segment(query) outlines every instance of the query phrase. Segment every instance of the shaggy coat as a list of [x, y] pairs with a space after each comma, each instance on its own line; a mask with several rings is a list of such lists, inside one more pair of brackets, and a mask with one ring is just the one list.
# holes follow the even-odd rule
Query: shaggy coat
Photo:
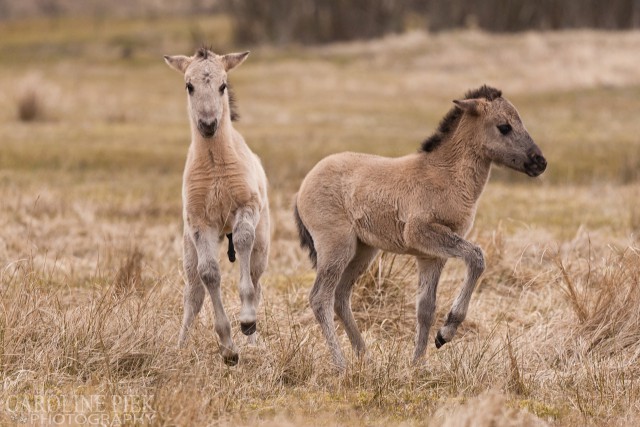
[[481, 248], [464, 239], [473, 225], [478, 200], [488, 179], [492, 162], [535, 176], [544, 172], [546, 161], [524, 127], [515, 108], [497, 89], [484, 86], [458, 100], [441, 122], [436, 133], [424, 141], [419, 152], [398, 158], [390, 158], [358, 153], [342, 153], [329, 156], [318, 163], [304, 179], [298, 194], [294, 213], [302, 245], [309, 249], [312, 262], [317, 268], [317, 277], [310, 295], [310, 304], [327, 340], [335, 363], [339, 369], [345, 369], [345, 359], [338, 345], [332, 323], [334, 310], [342, 322], [357, 355], [364, 353], [364, 343], [355, 324], [349, 301], [353, 284], [366, 269], [379, 250], [416, 256], [420, 275], [417, 309], [418, 327], [414, 357], [415, 362], [424, 354], [429, 330], [432, 325], [438, 279], [447, 259], [451, 257], [463, 258], [467, 265], [467, 279], [436, 339], [437, 348], [451, 340], [458, 326], [465, 318], [471, 294], [485, 266]]
[[219, 245], [225, 235], [230, 239], [228, 257], [233, 262], [237, 251], [240, 267], [239, 291], [242, 305], [239, 317], [241, 329], [251, 342], [255, 341], [256, 313], [261, 291], [259, 280], [266, 267], [269, 245], [269, 217], [266, 176], [259, 159], [249, 148], [240, 133], [234, 129], [232, 122], [237, 116], [227, 80], [227, 72], [243, 62], [249, 52], [219, 56], [207, 49], [199, 49], [194, 56], [164, 56], [168, 65], [184, 74], [191, 128], [191, 144], [189, 148], [184, 172], [182, 193], [184, 230], [184, 268], [186, 276], [184, 295], [184, 317], [178, 345], [184, 346], [191, 324], [203, 305], [205, 289], [209, 292], [214, 306], [215, 326], [220, 342], [221, 353], [226, 364], [235, 365], [238, 361], [238, 352], [231, 336], [230, 324], [222, 304], [220, 289], [221, 279], [217, 256]]

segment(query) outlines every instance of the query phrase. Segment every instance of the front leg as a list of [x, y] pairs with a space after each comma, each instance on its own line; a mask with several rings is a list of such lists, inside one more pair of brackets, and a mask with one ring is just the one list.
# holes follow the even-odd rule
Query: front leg
[[251, 272], [251, 255], [255, 240], [256, 228], [260, 218], [258, 213], [254, 210], [250, 208], [241, 208], [237, 212], [233, 229], [233, 243], [236, 251], [240, 266], [240, 272], [239, 291], [241, 302], [241, 308], [239, 317], [242, 333], [248, 336], [250, 336], [256, 332], [256, 307], [257, 303], [256, 292], [252, 279]]
[[237, 364], [238, 360], [238, 354], [237, 349], [232, 339], [230, 323], [223, 307], [221, 293], [221, 275], [219, 265], [216, 258], [217, 257], [219, 241], [218, 233], [210, 227], [189, 227], [189, 232], [197, 253], [197, 272], [202, 282], [209, 292], [213, 304], [215, 320], [215, 329], [219, 338], [221, 351], [222, 356], [226, 364], [232, 366]]
[[446, 258], [417, 258], [419, 274], [419, 292], [416, 305], [417, 329], [415, 343], [416, 346], [413, 359], [413, 363], [417, 363], [424, 354], [428, 340], [429, 331], [432, 325], [436, 307], [436, 293], [438, 284], [442, 270], [446, 262]]
[[436, 223], [423, 221], [415, 218], [407, 222], [404, 233], [405, 242], [410, 248], [417, 251], [426, 256], [441, 258], [460, 258], [464, 260], [467, 267], [467, 277], [459, 294], [455, 299], [444, 326], [438, 332], [435, 342], [437, 348], [450, 341], [455, 334], [460, 323], [465, 319], [472, 293], [485, 267], [484, 257], [481, 249], [476, 245], [464, 239], [452, 231], [449, 227]]

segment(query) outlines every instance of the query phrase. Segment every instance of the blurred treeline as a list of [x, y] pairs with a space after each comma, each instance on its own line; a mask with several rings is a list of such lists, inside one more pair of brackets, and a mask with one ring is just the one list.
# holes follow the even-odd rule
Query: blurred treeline
[[593, 28], [614, 30], [640, 27], [640, 0], [421, 0], [275, 0], [271, 1], [255, 0], [225, 0], [225, 6], [235, 20], [236, 37], [242, 42], [315, 43], [370, 38], [414, 28], [425, 28], [432, 31], [469, 27], [474, 27], [493, 32], [512, 32], [530, 30], [551, 30], [575, 28]]
[[638, 28], [640, 24], [640, 0], [338, 0], [189, 0], [179, 2], [164, 0], [0, 0], [0, 20], [18, 19], [40, 16], [52, 17], [72, 15], [107, 17], [111, 16], [126, 17], [228, 13], [233, 20], [236, 41], [244, 43], [300, 43], [309, 44], [369, 38], [419, 28], [437, 31], [458, 28], [478, 28], [493, 32], [511, 32], [531, 30], [550, 30], [580, 28], [591, 28], [612, 30]]

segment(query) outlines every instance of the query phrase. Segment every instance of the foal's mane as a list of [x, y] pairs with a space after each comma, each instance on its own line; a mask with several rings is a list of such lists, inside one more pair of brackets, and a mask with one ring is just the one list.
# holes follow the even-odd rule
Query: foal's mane
[[239, 121], [240, 117], [238, 110], [236, 96], [231, 84], [228, 80], [227, 82], [227, 89], [228, 93], [229, 105], [230, 115], [231, 121]]
[[[239, 121], [240, 116], [238, 111], [237, 100], [235, 93], [230, 82], [227, 80], [227, 90], [229, 102], [229, 106], [230, 114], [231, 121]], [[212, 47], [201, 46], [197, 51], [195, 55], [196, 59], [204, 60], [208, 59], [210, 55], [214, 55]]]
[[[455, 130], [463, 114], [463, 110], [456, 106], [453, 106], [440, 122], [436, 131], [436, 132], [423, 141], [421, 147], [421, 151], [428, 152], [434, 151], [444, 140], [447, 135]], [[477, 89], [468, 91], [465, 95], [463, 99], [469, 99], [484, 98], [490, 101], [492, 101], [502, 96], [502, 92], [498, 89], [485, 85], [484, 85]]]

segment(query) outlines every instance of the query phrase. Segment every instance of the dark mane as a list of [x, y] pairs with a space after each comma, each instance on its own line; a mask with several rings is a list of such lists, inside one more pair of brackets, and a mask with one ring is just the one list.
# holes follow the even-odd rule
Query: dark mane
[[[454, 105], [448, 112], [440, 122], [436, 132], [425, 140], [423, 142], [421, 146], [421, 151], [428, 152], [434, 151], [443, 141], [445, 136], [454, 130], [457, 126], [463, 113], [461, 109]], [[484, 85], [477, 89], [468, 91], [465, 95], [463, 99], [486, 98], [489, 102], [499, 98], [503, 95], [500, 90]]]
[[212, 52], [211, 48], [205, 46], [201, 46], [196, 52], [196, 58], [201, 59], [208, 59], [210, 53], [212, 53]]
[[227, 80], [227, 89], [228, 93], [229, 105], [230, 115], [231, 121], [239, 121], [240, 117], [238, 110], [236, 97], [230, 82]]

